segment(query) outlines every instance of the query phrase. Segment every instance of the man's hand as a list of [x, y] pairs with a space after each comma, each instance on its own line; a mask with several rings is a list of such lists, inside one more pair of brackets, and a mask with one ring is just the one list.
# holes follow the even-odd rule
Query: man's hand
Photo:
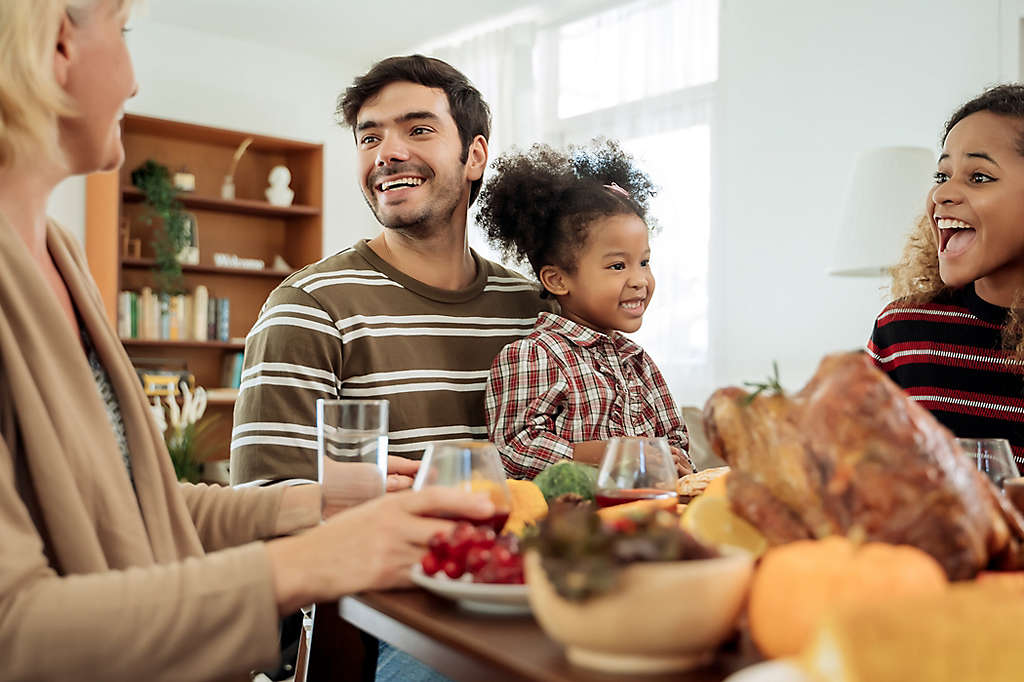
[[388, 474], [386, 484], [386, 488], [387, 492], [393, 492], [409, 488], [412, 486], [415, 476], [419, 469], [420, 463], [419, 461], [397, 456], [388, 456]]
[[693, 472], [686, 454], [682, 449], [674, 446], [670, 446], [670, 449], [678, 475], [682, 476]]

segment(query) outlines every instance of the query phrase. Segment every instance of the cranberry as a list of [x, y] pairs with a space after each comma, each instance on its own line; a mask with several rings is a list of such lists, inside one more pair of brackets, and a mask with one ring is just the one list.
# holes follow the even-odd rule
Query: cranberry
[[496, 545], [492, 552], [493, 560], [497, 565], [502, 567], [511, 565], [514, 556], [510, 550], [506, 547], [501, 545]]
[[449, 552], [449, 543], [448, 538], [444, 533], [439, 531], [432, 536], [428, 542], [427, 549], [439, 559], [442, 560], [446, 558]]
[[497, 537], [493, 529], [487, 526], [480, 526], [475, 529], [472, 540], [473, 544], [478, 547], [485, 548], [489, 548], [494, 545]]
[[460, 577], [464, 572], [464, 567], [462, 563], [453, 559], [450, 559], [444, 562], [443, 567], [445, 574], [450, 578], [455, 579]]
[[425, 575], [432, 576], [438, 572], [441, 568], [441, 559], [435, 554], [431, 552], [427, 552], [421, 559], [421, 566]]
[[475, 574], [485, 566], [491, 559], [492, 553], [490, 548], [476, 545], [469, 550], [466, 559], [466, 565], [469, 572]]

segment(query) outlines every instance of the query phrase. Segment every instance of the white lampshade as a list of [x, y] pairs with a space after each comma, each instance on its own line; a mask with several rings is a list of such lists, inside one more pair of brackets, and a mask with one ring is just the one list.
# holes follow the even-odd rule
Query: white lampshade
[[935, 171], [936, 153], [924, 147], [899, 146], [875, 148], [860, 153], [857, 158], [845, 202], [831, 267], [827, 270], [830, 275], [870, 277], [882, 276], [897, 263], [908, 234], [926, 207], [926, 196]]

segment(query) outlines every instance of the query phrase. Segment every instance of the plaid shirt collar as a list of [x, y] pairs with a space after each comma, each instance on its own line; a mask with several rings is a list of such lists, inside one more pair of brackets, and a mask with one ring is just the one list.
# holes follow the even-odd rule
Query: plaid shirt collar
[[575, 345], [586, 348], [611, 345], [616, 353], [623, 358], [631, 358], [641, 353], [643, 348], [617, 331], [613, 331], [609, 334], [604, 334], [584, 326], [560, 315], [547, 312], [540, 312], [535, 327], [535, 331], [542, 331], [559, 335]]

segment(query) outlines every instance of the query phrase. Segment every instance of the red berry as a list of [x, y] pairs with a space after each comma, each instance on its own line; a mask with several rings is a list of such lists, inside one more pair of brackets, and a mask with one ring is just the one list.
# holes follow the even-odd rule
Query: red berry
[[466, 565], [469, 572], [475, 574], [487, 564], [491, 559], [492, 554], [491, 549], [477, 545], [469, 550], [466, 559]]
[[438, 572], [441, 568], [441, 560], [433, 552], [428, 552], [421, 558], [421, 566], [425, 575], [432, 576]]
[[480, 526], [475, 529], [472, 541], [475, 546], [483, 548], [489, 548], [494, 545], [497, 537], [493, 529], [487, 526]]
[[453, 559], [450, 559], [444, 562], [443, 567], [445, 574], [450, 578], [455, 579], [460, 577], [465, 572], [462, 563]]
[[448, 538], [444, 533], [439, 531], [432, 536], [428, 542], [428, 550], [440, 560], [446, 559], [449, 552], [449, 545]]
[[513, 555], [507, 547], [498, 544], [492, 551], [493, 560], [497, 565], [502, 567], [510, 565], [513, 560]]

